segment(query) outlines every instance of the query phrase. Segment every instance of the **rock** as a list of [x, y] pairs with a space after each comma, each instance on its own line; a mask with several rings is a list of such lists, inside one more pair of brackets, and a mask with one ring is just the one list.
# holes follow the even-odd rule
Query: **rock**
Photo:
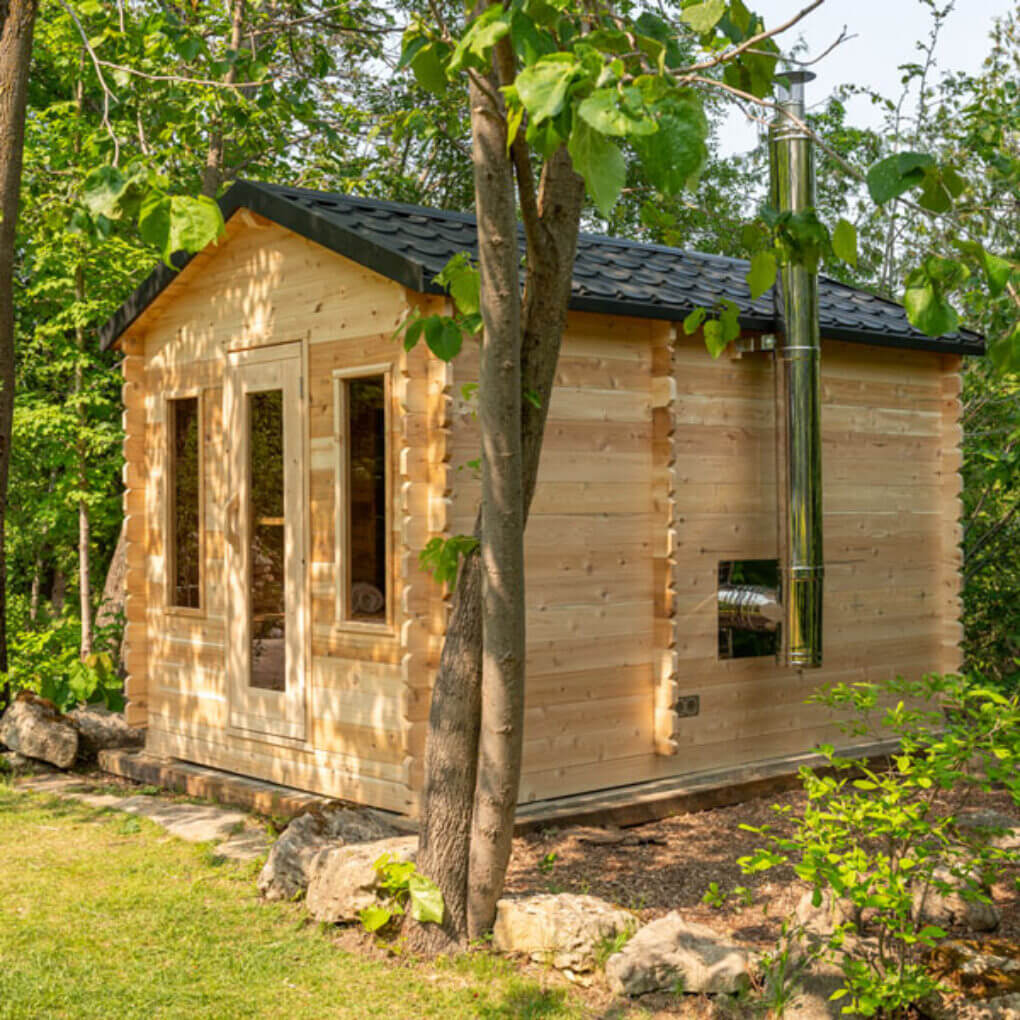
[[1011, 994], [984, 1000], [967, 1000], [958, 996], [927, 1000], [924, 1004], [926, 1010], [934, 1020], [1020, 1020], [1020, 994]]
[[501, 899], [498, 903], [493, 935], [493, 946], [499, 952], [525, 954], [535, 961], [561, 969], [582, 972], [595, 969], [599, 962], [598, 955], [608, 941], [623, 933], [636, 931], [638, 924], [637, 916], [594, 896], [569, 894], [540, 894], [526, 897]]
[[836, 1020], [847, 1016], [841, 1012], [845, 1004], [845, 1000], [832, 1001], [831, 996], [837, 991], [845, 986], [845, 978], [842, 971], [838, 966], [817, 959], [793, 980], [796, 990], [791, 1001], [782, 1014], [784, 1020]]
[[796, 919], [809, 934], [827, 937], [833, 933], [838, 925], [849, 924], [859, 931], [860, 925], [860, 913], [853, 903], [847, 900], [834, 897], [829, 889], [822, 892], [820, 905], [814, 906], [814, 890], [808, 890], [800, 899], [796, 908]]
[[[16, 751], [5, 751], [0, 754], [0, 759], [9, 771], [20, 773], [30, 772], [35, 773], [41, 773], [57, 771], [55, 767], [49, 763], [27, 757]], [[4, 770], [0, 766], [0, 771]]]
[[243, 863], [254, 861], [263, 857], [270, 848], [271, 840], [264, 830], [247, 829], [232, 836], [217, 846], [214, 852], [215, 857], [222, 859]]
[[379, 884], [379, 875], [374, 866], [382, 854], [390, 854], [398, 862], [414, 861], [417, 849], [417, 836], [403, 836], [362, 843], [321, 848], [313, 857], [308, 868], [309, 878], [306, 905], [308, 912], [315, 920], [331, 923], [357, 922], [361, 910], [376, 903]]
[[[994, 904], [967, 900], [959, 892], [968, 885], [964, 880], [953, 875], [947, 868], [939, 867], [933, 873], [934, 878], [951, 886], [954, 891], [944, 894], [933, 885], [915, 890], [913, 898], [912, 915], [915, 920], [945, 928], [955, 925], [960, 925], [977, 932], [993, 931], [999, 926], [1000, 916]], [[982, 890], [987, 896], [990, 892], [986, 887]]]
[[1007, 851], [1020, 851], [1020, 822], [1012, 816], [999, 812], [987, 810], [967, 812], [957, 820], [957, 828], [963, 837]]
[[143, 746], [145, 742], [144, 730], [129, 726], [122, 715], [114, 713], [100, 705], [89, 705], [70, 711], [66, 717], [79, 732], [79, 757], [90, 761], [95, 760], [101, 750]]
[[269, 900], [291, 900], [306, 890], [309, 883], [309, 865], [318, 852], [326, 847], [384, 839], [398, 835], [398, 831], [371, 811], [354, 809], [337, 805], [330, 805], [322, 808], [315, 808], [293, 819], [273, 846], [268, 858], [258, 878], [257, 885], [260, 895]]
[[0, 718], [0, 738], [10, 749], [27, 757], [39, 759], [63, 769], [71, 768], [78, 751], [79, 738], [77, 730], [59, 711], [53, 703], [30, 692], [22, 691]]
[[706, 926], [686, 921], [676, 911], [641, 928], [620, 952], [610, 957], [605, 968], [610, 989], [616, 994], [634, 996], [649, 992], [681, 990], [688, 993], [734, 993], [748, 989], [754, 957], [746, 948], [731, 943]]

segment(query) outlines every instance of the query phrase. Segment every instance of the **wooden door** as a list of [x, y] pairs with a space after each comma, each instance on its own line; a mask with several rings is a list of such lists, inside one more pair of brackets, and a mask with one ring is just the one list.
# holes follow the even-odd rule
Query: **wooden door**
[[300, 344], [230, 354], [224, 396], [224, 419], [230, 493], [224, 519], [227, 586], [227, 669], [230, 725], [243, 731], [304, 740], [306, 727], [306, 638], [307, 618], [304, 501], [305, 488], [304, 423], [306, 417]]

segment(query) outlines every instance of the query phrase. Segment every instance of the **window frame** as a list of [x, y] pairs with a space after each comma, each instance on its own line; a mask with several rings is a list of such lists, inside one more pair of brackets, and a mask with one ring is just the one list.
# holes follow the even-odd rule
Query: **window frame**
[[[335, 590], [333, 627], [336, 631], [393, 636], [394, 632], [393, 503], [392, 363], [380, 363], [332, 370], [334, 462], [334, 558]], [[348, 495], [350, 467], [350, 446], [347, 439], [348, 415], [347, 391], [349, 382], [374, 377], [383, 377], [384, 424], [385, 562], [385, 619], [381, 621], [355, 620], [349, 617], [351, 516], [348, 510]]]
[[[164, 394], [165, 461], [166, 465], [165, 479], [164, 520], [165, 569], [164, 604], [166, 612], [172, 615], [200, 618], [205, 617], [207, 605], [206, 580], [206, 523], [205, 500], [206, 494], [205, 471], [206, 464], [205, 421], [206, 403], [204, 387], [195, 386]], [[195, 398], [197, 402], [196, 417], [199, 435], [198, 452], [198, 607], [184, 606], [176, 603], [176, 533], [174, 525], [176, 499], [176, 458], [174, 445], [176, 421], [176, 402]]]

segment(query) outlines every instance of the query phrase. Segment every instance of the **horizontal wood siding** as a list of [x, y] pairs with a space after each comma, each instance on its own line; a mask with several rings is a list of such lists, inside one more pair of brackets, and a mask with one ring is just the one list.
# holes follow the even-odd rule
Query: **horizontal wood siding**
[[[390, 336], [407, 309], [403, 288], [244, 210], [228, 223], [228, 238], [194, 259], [133, 328], [125, 341], [125, 407], [130, 559], [129, 692], [135, 717], [147, 716], [150, 751], [397, 811], [414, 812], [417, 798], [411, 787], [410, 743], [424, 744], [421, 682], [411, 682], [409, 668], [427, 669], [425, 658], [415, 659], [417, 621], [432, 627], [434, 585], [402, 551], [404, 532], [427, 536], [431, 476], [415, 473], [416, 457], [426, 462], [431, 360], [424, 349], [407, 355]], [[230, 729], [226, 668], [227, 619], [223, 511], [229, 497], [222, 415], [224, 378], [228, 352], [288, 343], [301, 344], [310, 416], [304, 424], [308, 477], [308, 582], [311, 626], [306, 741], [280, 740]], [[393, 625], [373, 631], [346, 629], [336, 620], [335, 488], [339, 452], [334, 434], [333, 369], [390, 365], [393, 588]], [[202, 394], [204, 461], [203, 606], [201, 611], [176, 611], [167, 607], [166, 548], [162, 507], [166, 505], [164, 398], [185, 392]]]
[[[665, 543], [653, 492], [652, 337], [657, 324], [642, 320], [575, 314], [569, 320], [550, 406], [537, 489], [526, 534], [527, 620], [527, 672], [523, 801], [615, 784], [618, 760], [651, 756], [654, 738], [654, 559]], [[465, 401], [461, 386], [477, 379], [477, 353], [473, 347], [454, 362], [451, 525], [454, 533], [471, 533], [480, 487], [471, 461], [480, 456], [473, 396]]]

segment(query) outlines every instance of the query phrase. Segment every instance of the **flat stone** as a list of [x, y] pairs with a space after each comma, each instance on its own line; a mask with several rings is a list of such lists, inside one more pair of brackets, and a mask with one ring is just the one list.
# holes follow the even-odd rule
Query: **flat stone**
[[559, 969], [580, 972], [592, 970], [598, 965], [598, 953], [607, 942], [622, 933], [635, 931], [640, 923], [635, 915], [594, 896], [563, 893], [501, 899], [497, 905], [497, 913], [493, 931], [493, 947], [501, 953], [521, 953], [540, 963], [549, 964]]
[[36, 775], [15, 780], [15, 786], [19, 789], [37, 793], [61, 796], [72, 796], [81, 792], [83, 781], [79, 776], [69, 775], [62, 772], [52, 772], [42, 775]]
[[56, 707], [53, 703], [28, 691], [22, 691], [0, 718], [0, 738], [10, 749], [30, 758], [39, 759], [63, 769], [71, 768], [77, 755], [79, 743], [78, 731]]
[[713, 994], [734, 994], [750, 987], [750, 973], [756, 957], [747, 949], [732, 943], [706, 926], [684, 920], [679, 912], [674, 912], [640, 929], [622, 950], [609, 958], [605, 970], [610, 989], [617, 995], [635, 996], [655, 991], [671, 991], [678, 989], [688, 993]]
[[117, 808], [127, 813], [146, 818], [158, 824], [171, 834], [189, 842], [198, 843], [223, 841], [235, 833], [247, 816], [242, 812], [211, 805], [198, 805], [162, 801], [155, 797], [139, 795], [121, 800]]
[[215, 856], [242, 863], [254, 861], [264, 857], [269, 851], [272, 845], [272, 839], [265, 830], [253, 829], [247, 829], [234, 835], [216, 847]]
[[417, 836], [403, 836], [369, 842], [327, 847], [318, 851], [310, 863], [306, 904], [309, 914], [316, 920], [331, 923], [345, 923], [357, 921], [361, 910], [374, 904], [378, 901], [379, 875], [374, 865], [386, 853], [399, 862], [414, 861], [417, 850]]
[[323, 849], [389, 838], [399, 835], [397, 830], [368, 809], [356, 809], [340, 805], [331, 805], [324, 807], [317, 807], [295, 818], [276, 841], [257, 881], [258, 892], [268, 900], [291, 900], [300, 895], [308, 888], [310, 877], [310, 866], [317, 854]]

